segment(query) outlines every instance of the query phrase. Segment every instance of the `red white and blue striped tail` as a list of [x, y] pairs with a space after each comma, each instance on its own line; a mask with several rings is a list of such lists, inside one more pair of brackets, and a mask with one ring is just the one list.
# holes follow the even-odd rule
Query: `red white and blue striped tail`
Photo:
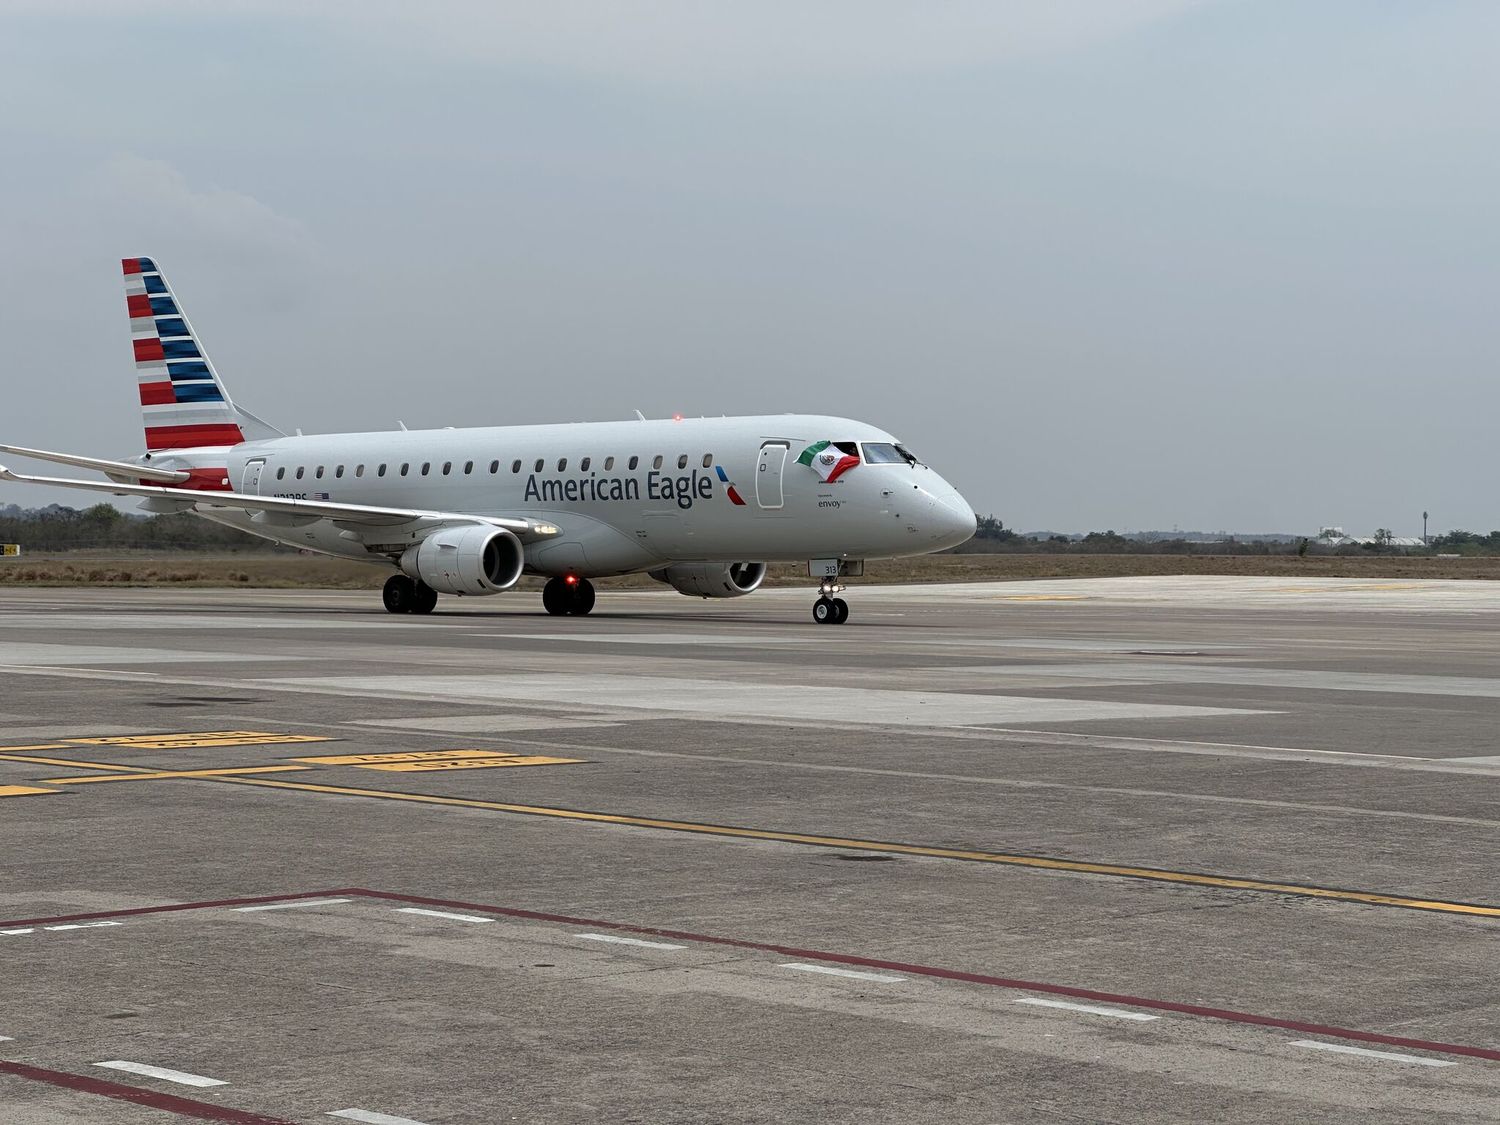
[[239, 415], [169, 287], [152, 258], [123, 258], [124, 279], [147, 447], [149, 451], [198, 447], [225, 447], [245, 441]]

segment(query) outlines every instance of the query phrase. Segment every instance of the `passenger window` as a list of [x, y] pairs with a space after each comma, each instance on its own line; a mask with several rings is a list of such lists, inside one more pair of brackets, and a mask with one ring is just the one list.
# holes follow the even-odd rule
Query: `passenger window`
[[605, 471], [613, 471], [615, 458], [612, 455], [607, 457], [604, 462], [604, 467]]
[[315, 478], [321, 479], [324, 475], [324, 466], [317, 466], [315, 473]]
[[335, 474], [335, 478], [342, 478], [344, 473], [344, 468], [343, 464], [336, 467]]
[[637, 469], [639, 462], [639, 457], [634, 455], [630, 457], [628, 464], [628, 469], [633, 471]]
[[400, 475], [405, 476], [409, 474], [410, 463], [402, 463], [400, 470]]
[[713, 455], [711, 454], [705, 454], [702, 459], [702, 465], [705, 469], [711, 467], [713, 463]]
[[474, 465], [473, 461], [467, 461], [465, 464], [464, 471], [465, 475], [469, 475], [472, 474]]
[[688, 464], [688, 456], [685, 454], [681, 454], [678, 459], [678, 469], [686, 469]]
[[362, 464], [356, 466], [355, 475], [358, 478], [362, 478], [364, 472], [365, 466]]
[[277, 479], [280, 480], [285, 478], [286, 469], [284, 466], [277, 469]]
[[535, 462], [534, 471], [539, 473], [544, 470], [544, 459], [538, 458]]
[[420, 472], [422, 476], [429, 475], [431, 465], [430, 461], [422, 464]]
[[513, 474], [519, 474], [522, 462], [518, 459], [512, 463], [512, 470]]
[[557, 463], [557, 471], [562, 472], [566, 470], [567, 462], [567, 458], [560, 458]]
[[377, 473], [377, 477], [383, 477], [386, 475], [387, 467], [386, 463], [382, 463], [378, 466]]
[[653, 462], [653, 468], [658, 470], [662, 468], [664, 461], [663, 455], [655, 455]]
[[492, 460], [489, 471], [491, 475], [498, 474], [500, 462], [497, 460]]
[[296, 470], [295, 475], [296, 479], [302, 479], [305, 471], [304, 467], [299, 466]]
[[589, 470], [591, 462], [591, 457], [583, 457], [580, 463], [580, 471], [585, 472]]

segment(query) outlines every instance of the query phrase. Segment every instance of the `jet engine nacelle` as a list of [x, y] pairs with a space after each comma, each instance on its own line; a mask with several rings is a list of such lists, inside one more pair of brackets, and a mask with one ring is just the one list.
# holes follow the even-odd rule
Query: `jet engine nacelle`
[[677, 564], [648, 572], [650, 577], [670, 585], [684, 595], [708, 598], [731, 598], [745, 596], [755, 591], [762, 583], [768, 571], [765, 562], [738, 562], [734, 563], [705, 563]]
[[405, 573], [441, 593], [460, 595], [487, 595], [499, 593], [513, 586], [520, 578], [524, 564], [524, 550], [518, 538], [508, 530], [476, 525], [438, 530], [402, 554], [400, 566]]

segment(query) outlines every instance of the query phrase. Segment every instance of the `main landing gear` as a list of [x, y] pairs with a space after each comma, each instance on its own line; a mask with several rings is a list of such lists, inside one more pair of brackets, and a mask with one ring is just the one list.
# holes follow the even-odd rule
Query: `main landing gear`
[[587, 615], [594, 607], [596, 599], [595, 589], [590, 581], [571, 575], [550, 579], [543, 588], [543, 606], [550, 615]]
[[831, 579], [825, 579], [820, 585], [820, 595], [813, 606], [813, 620], [818, 624], [841, 625], [848, 619], [849, 607], [844, 599], [833, 596], [846, 588]]
[[437, 605], [438, 595], [432, 588], [403, 574], [397, 574], [389, 578], [383, 588], [383, 604], [388, 612], [397, 613], [431, 614]]

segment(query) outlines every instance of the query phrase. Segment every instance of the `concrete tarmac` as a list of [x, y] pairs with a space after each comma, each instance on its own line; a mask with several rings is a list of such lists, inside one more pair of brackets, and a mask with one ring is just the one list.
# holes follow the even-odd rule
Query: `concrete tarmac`
[[431, 618], [386, 616], [375, 595], [320, 592], [7, 589], [0, 597], [0, 1114], [5, 1125], [87, 1122], [720, 1122], [1475, 1121], [1500, 1119], [1500, 882], [1495, 873], [1500, 811], [1500, 586], [1476, 582], [1143, 578], [851, 590], [848, 625], [814, 626], [810, 591], [778, 590], [718, 603], [653, 592], [604, 593], [590, 618], [548, 618], [529, 594], [443, 603]]

